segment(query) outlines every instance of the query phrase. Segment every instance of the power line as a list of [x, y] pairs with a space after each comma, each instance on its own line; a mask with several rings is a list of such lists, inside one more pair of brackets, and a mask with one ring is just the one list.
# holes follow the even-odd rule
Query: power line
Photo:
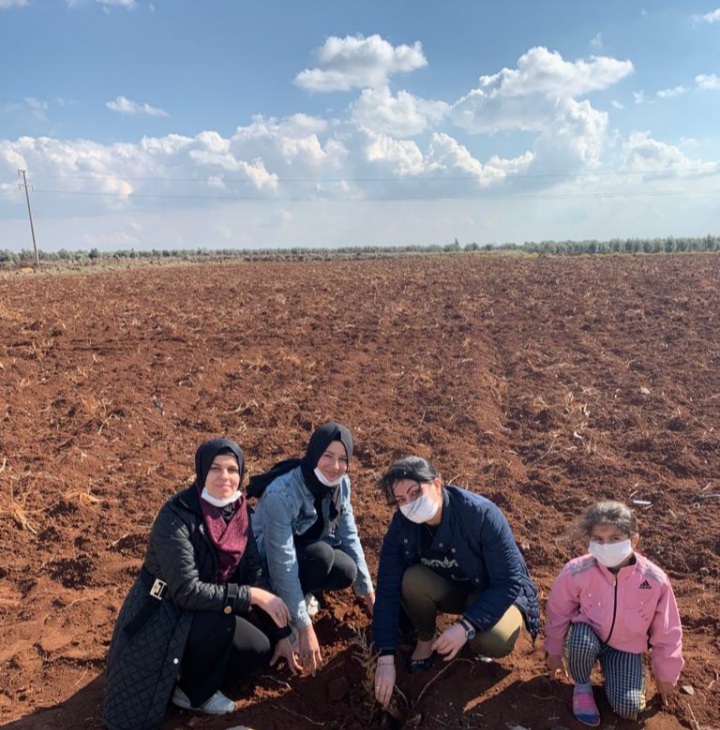
[[[509, 179], [562, 179], [633, 176], [663, 173], [699, 173], [704, 174], [720, 172], [720, 165], [716, 165], [715, 169], [706, 169], [694, 167], [680, 167], [669, 170], [619, 170], [615, 171], [575, 173], [548, 173], [526, 174], [519, 173], [507, 175]], [[354, 177], [314, 178], [288, 178], [275, 176], [274, 181], [284, 184], [297, 183], [309, 184], [341, 182], [350, 183], [403, 183], [414, 182], [473, 181], [478, 180], [478, 175], [456, 175], [440, 177]], [[146, 182], [163, 182], [167, 183], [182, 182], [206, 183], [208, 181], [197, 177], [144, 177], [113, 175], [61, 175], [35, 174], [33, 179], [102, 180], [110, 180]], [[254, 180], [246, 178], [216, 177], [224, 183], [255, 184]]]
[[[452, 199], [482, 198], [491, 199], [534, 199], [605, 198], [679, 197], [701, 195], [720, 195], [720, 188], [693, 190], [684, 189], [661, 191], [607, 191], [572, 193], [510, 193], [478, 191], [472, 196], [453, 196]], [[307, 198], [283, 196], [265, 197], [229, 194], [223, 195], [204, 195], [149, 193], [128, 193], [85, 191], [71, 191], [33, 188], [36, 194], [68, 195], [98, 197], [191, 200], [214, 200], [268, 202], [300, 202], [310, 200]], [[346, 202], [346, 198], [316, 197], [312, 199], [329, 202]], [[448, 199], [442, 196], [434, 199]], [[399, 198], [391, 200], [403, 200]]]

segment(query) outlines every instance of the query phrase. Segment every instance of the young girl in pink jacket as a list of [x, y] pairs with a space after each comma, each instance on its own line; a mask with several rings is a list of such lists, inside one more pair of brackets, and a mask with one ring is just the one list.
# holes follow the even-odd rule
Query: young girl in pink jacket
[[636, 518], [633, 512], [622, 503], [607, 500], [589, 508], [579, 528], [589, 542], [588, 553], [567, 563], [555, 581], [548, 599], [545, 649], [550, 673], [556, 677], [569, 673], [575, 683], [573, 694], [573, 713], [580, 722], [593, 727], [600, 725], [600, 717], [590, 682], [590, 672], [598, 659], [605, 679], [605, 692], [612, 709], [623, 718], [635, 719], [645, 706], [645, 676], [643, 668], [643, 653], [652, 646], [652, 667], [656, 685], [664, 704], [675, 687], [683, 665], [681, 624], [674, 595], [668, 578], [662, 570], [635, 551], [639, 538]]

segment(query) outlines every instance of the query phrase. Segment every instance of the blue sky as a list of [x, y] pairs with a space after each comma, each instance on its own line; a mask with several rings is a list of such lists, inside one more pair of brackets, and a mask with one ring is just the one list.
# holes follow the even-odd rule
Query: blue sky
[[500, 2], [336, 0], [243, 2], [233, 0], [0, 0], [0, 248], [21, 249], [31, 245], [23, 192], [17, 188], [17, 169], [27, 169], [39, 245], [42, 249], [339, 246], [523, 241], [718, 234], [720, 213], [720, 9], [717, 2], [507, 0]]

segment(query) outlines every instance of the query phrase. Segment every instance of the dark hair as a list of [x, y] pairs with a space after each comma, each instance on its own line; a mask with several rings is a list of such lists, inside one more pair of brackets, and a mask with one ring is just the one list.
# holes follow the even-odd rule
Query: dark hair
[[638, 534], [638, 525], [634, 512], [624, 504], [616, 501], [603, 501], [590, 506], [579, 526], [580, 530], [586, 537], [590, 537], [595, 526], [600, 525], [612, 525], [630, 537]]
[[407, 479], [415, 481], [419, 483], [429, 483], [439, 476], [437, 471], [430, 462], [423, 458], [418, 456], [406, 456], [394, 462], [381, 477], [377, 481], [378, 485], [389, 501], [394, 502], [394, 497], [393, 488], [397, 482]]

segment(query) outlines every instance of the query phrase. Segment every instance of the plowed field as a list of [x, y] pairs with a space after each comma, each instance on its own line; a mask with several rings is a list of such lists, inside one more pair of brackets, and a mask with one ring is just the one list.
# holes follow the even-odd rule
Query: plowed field
[[[465, 255], [352, 261], [231, 263], [97, 271], [84, 274], [5, 276], [0, 281], [0, 720], [11, 728], [98, 729], [103, 668], [114, 619], [142, 559], [149, 527], [161, 503], [192, 478], [194, 448], [207, 437], [227, 434], [243, 446], [251, 473], [304, 450], [310, 430], [330, 418], [348, 424], [356, 440], [356, 456], [350, 468], [358, 524], [373, 573], [390, 509], [380, 498], [373, 481], [395, 457], [415, 452], [433, 459], [447, 480], [480, 491], [504, 509], [543, 596], [563, 563], [584, 549], [567, 536], [572, 521], [600, 497], [640, 501], [641, 550], [671, 575], [684, 623], [686, 668], [670, 707], [662, 708], [650, 681], [650, 703], [642, 723], [651, 730], [720, 728], [720, 256], [700, 255], [521, 259]], [[227, 682], [226, 693], [240, 701], [242, 711], [229, 718], [198, 718], [171, 707], [164, 727], [227, 728], [245, 724], [260, 730], [377, 727], [539, 729], [578, 727], [569, 711], [570, 685], [546, 679], [542, 651], [525, 637], [511, 657], [489, 665], [467, 659], [414, 676], [398, 673], [402, 694], [394, 720], [372, 707], [363, 685], [362, 638], [369, 621], [348, 591], [328, 597], [316, 621], [327, 664], [317, 676], [292, 679], [282, 672], [268, 672], [251, 683]], [[606, 729], [638, 727], [616, 719], [602, 703]]]

